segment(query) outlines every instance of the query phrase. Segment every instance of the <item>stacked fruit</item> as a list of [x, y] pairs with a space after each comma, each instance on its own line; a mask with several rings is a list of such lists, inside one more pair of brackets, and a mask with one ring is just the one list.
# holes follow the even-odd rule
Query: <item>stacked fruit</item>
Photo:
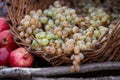
[[[30, 11], [29, 15], [25, 15], [24, 19], [21, 20], [21, 25], [17, 27], [17, 29], [19, 32], [20, 37], [28, 44], [31, 45], [31, 44], [39, 50], [44, 50], [50, 54], [57, 55], [64, 54], [68, 54], [72, 53], [71, 59], [73, 60], [73, 64], [77, 66], [80, 62], [80, 61], [84, 59], [84, 57], [80, 50], [84, 50], [89, 49], [96, 43], [100, 36], [104, 34], [108, 29], [106, 26], [109, 25], [110, 20], [110, 16], [102, 9], [90, 8], [88, 9], [88, 13], [89, 15], [84, 16], [86, 17], [78, 17], [78, 16], [75, 9], [72, 9], [65, 6], [61, 6], [59, 2], [57, 1], [53, 3], [55, 4], [50, 6], [49, 7], [49, 8], [43, 11], [41, 10], [34, 11]], [[75, 68], [75, 66], [71, 67], [74, 68]]]
[[10, 30], [10, 28], [5, 19], [4, 18], [0, 18], [0, 66], [8, 66], [10, 62], [10, 66], [15, 67], [30, 67], [32, 64], [34, 60], [33, 56], [29, 53], [23, 48], [18, 48], [17, 50], [17, 45], [15, 44], [13, 36], [10, 31], [9, 28]]

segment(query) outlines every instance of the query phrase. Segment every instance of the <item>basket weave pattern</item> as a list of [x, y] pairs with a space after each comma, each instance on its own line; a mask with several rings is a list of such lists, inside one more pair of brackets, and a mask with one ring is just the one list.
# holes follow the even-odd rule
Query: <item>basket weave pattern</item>
[[[29, 13], [30, 10], [35, 10], [40, 9], [45, 10], [43, 9], [49, 8], [47, 7], [55, 1], [56, 0], [9, 0], [8, 7], [9, 13], [9, 17], [12, 23], [11, 28], [12, 33], [14, 34], [16, 43], [20, 46], [22, 46], [37, 56], [44, 58], [46, 60], [52, 64], [52, 65], [57, 66], [63, 63], [69, 64], [73, 63], [72, 62], [69, 56], [71, 56], [71, 54], [67, 55], [62, 55], [56, 56], [48, 54], [44, 51], [39, 51], [32, 46], [25, 43], [24, 40], [21, 39], [18, 34], [16, 27], [19, 25], [20, 25], [20, 21], [25, 15]], [[101, 41], [104, 36], [106, 36], [107, 32], [99, 38], [98, 42], [97, 42], [91, 50], [83, 50], [82, 53], [84, 54], [85, 58], [82, 62], [83, 63], [88, 63], [100, 61], [116, 61], [120, 60], [120, 53], [119, 55], [120, 51], [120, 21], [116, 21], [115, 23], [114, 21], [114, 26], [113, 26], [114, 28], [112, 33], [108, 37], [106, 41], [105, 40], [105, 44], [104, 45], [102, 41]], [[64, 0], [65, 5], [66, 4], [69, 4], [69, 6], [71, 6], [75, 8], [78, 7], [76, 3], [76, 1], [83, 1], [81, 0]], [[107, 4], [107, 0], [105, 0], [106, 2]], [[80, 12], [78, 11], [77, 11], [78, 13]], [[69, 3], [74, 3], [72, 4]], [[109, 4], [111, 4], [110, 2]]]

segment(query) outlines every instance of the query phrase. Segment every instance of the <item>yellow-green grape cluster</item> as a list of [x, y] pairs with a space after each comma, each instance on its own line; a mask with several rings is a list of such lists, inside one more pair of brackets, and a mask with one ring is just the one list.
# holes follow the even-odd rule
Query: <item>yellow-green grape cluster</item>
[[88, 14], [90, 14], [83, 17], [78, 17], [78, 16], [75, 9], [72, 9], [65, 6], [61, 6], [58, 0], [52, 5], [50, 5], [48, 9], [46, 9], [43, 11], [39, 10], [35, 11], [30, 11], [29, 15], [25, 15], [25, 17], [21, 20], [20, 24], [22, 24], [16, 28], [19, 32], [20, 38], [24, 39], [26, 43], [31, 44], [39, 50], [44, 50], [50, 54], [58, 55], [63, 54], [68, 54], [73, 53], [73, 55], [71, 57], [75, 66], [73, 66], [74, 70], [76, 65], [77, 67], [80, 62], [80, 61], [84, 59], [84, 55], [81, 52], [81, 50], [84, 50], [89, 49], [96, 43], [100, 36], [104, 34], [108, 29], [107, 27], [104, 27], [109, 24], [110, 20], [110, 16], [102, 9], [97, 8], [89, 8], [88, 10]]
[[42, 14], [42, 11], [40, 10], [36, 10], [38, 11], [31, 11], [29, 15], [25, 15], [25, 17], [21, 20], [20, 24], [22, 25], [20, 26], [18, 26], [17, 29], [19, 32], [19, 36], [23, 39], [24, 39], [27, 44], [31, 44], [32, 43], [32, 39], [31, 35], [34, 35], [40, 32], [40, 31], [44, 31], [41, 29], [42, 25], [40, 21], [39, 22], [39, 18]]

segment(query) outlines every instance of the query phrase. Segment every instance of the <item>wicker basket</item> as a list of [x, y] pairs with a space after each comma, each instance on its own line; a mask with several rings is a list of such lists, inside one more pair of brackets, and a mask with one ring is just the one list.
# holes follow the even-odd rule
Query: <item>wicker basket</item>
[[[39, 51], [35, 49], [30, 45], [26, 44], [19, 36], [17, 31], [16, 28], [20, 23], [20, 20], [25, 16], [23, 15], [29, 14], [27, 13], [31, 10], [43, 9], [42, 10], [46, 9], [49, 5], [53, 3], [56, 0], [9, 0], [8, 5], [9, 14], [8, 14], [10, 19], [12, 23], [11, 26], [11, 30], [15, 37], [15, 42], [20, 46], [22, 46], [35, 55], [43, 58], [54, 66], [57, 66], [62, 64], [63, 63], [68, 64], [72, 64], [72, 61], [69, 56], [71, 56], [70, 54], [66, 55], [63, 54], [58, 56], [50, 55], [48, 54], [44, 51]], [[120, 21], [116, 19], [114, 22], [115, 25], [113, 26], [114, 28], [113, 32], [108, 37], [105, 44], [102, 43], [104, 42], [101, 42], [102, 39], [107, 33], [100, 37], [98, 41], [91, 50], [83, 50], [82, 53], [84, 54], [85, 58], [82, 62], [83, 63], [99, 62], [108, 61], [119, 61], [120, 59], [120, 26]], [[119, 11], [120, 6], [119, 5], [119, 0], [114, 1], [110, 0], [106, 0], [102, 1], [100, 0], [96, 0], [98, 1], [94, 1], [94, 3], [100, 6], [106, 7], [108, 9], [112, 11], [117, 13], [117, 11]], [[77, 9], [77, 13], [79, 13], [80, 10], [78, 2], [82, 1], [85, 2], [84, 0], [63, 0], [65, 6], [66, 5], [67, 5], [73, 8]], [[107, 3], [110, 6], [106, 6]], [[93, 0], [88, 0], [91, 1]], [[114, 10], [115, 8], [116, 10]]]

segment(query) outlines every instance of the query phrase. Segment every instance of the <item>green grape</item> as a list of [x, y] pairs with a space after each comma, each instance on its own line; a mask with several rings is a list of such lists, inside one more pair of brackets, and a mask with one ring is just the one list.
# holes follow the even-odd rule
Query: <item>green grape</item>
[[69, 21], [69, 23], [72, 19], [70, 15], [67, 16], [67, 21]]
[[46, 36], [46, 32], [40, 32], [34, 36], [38, 39], [45, 38]]
[[94, 36], [98, 38], [99, 36], [100, 38], [100, 32], [97, 30], [94, 31]]
[[46, 10], [48, 9], [44, 10], [44, 12], [43, 12], [46, 17], [48, 14], [48, 10]]
[[53, 21], [49, 20], [48, 23], [49, 26], [52, 27], [53, 27], [54, 24]]
[[49, 42], [49, 40], [45, 38], [44, 37], [41, 41], [41, 45], [46, 46]]
[[57, 35], [55, 35], [55, 39], [59, 39], [60, 37]]
[[91, 42], [92, 41], [91, 37], [86, 37], [86, 42]]
[[39, 15], [36, 13], [31, 17], [34, 19], [38, 20], [39, 19]]
[[58, 19], [56, 19], [55, 22], [56, 25], [59, 25], [60, 24], [60, 20]]
[[39, 44], [35, 41], [37, 40], [33, 40], [32, 43], [33, 46], [35, 47], [39, 47]]
[[59, 1], [55, 1], [54, 4], [54, 6], [58, 8], [58, 7], [62, 7], [61, 6]]
[[48, 19], [47, 17], [40, 17], [41, 24], [42, 23], [44, 24], [47, 23]]
[[51, 33], [52, 34], [47, 34], [47, 39], [55, 39], [55, 35]]
[[76, 12], [75, 9], [70, 9], [70, 13], [73, 14], [77, 13]]
[[52, 28], [48, 25], [46, 25], [45, 28], [46, 31], [48, 31]]
[[53, 16], [53, 13], [50, 9], [48, 12], [48, 16]]
[[64, 21], [66, 20], [66, 17], [65, 16], [61, 16], [61, 19], [59, 20]]
[[92, 44], [91, 42], [87, 42], [86, 45], [87, 48], [91, 48]]

